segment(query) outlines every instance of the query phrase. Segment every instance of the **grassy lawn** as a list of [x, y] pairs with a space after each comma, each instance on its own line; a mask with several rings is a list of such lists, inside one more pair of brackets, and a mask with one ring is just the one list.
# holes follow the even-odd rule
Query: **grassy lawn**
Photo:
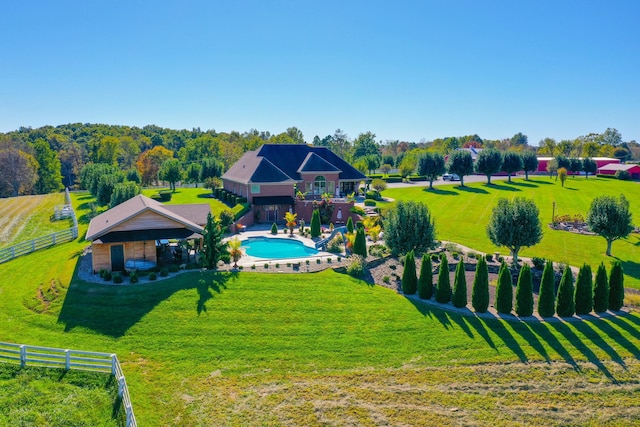
[[54, 194], [16, 197], [0, 199], [0, 248], [66, 229], [71, 228], [72, 224], [70, 219], [57, 221], [53, 219], [55, 206], [64, 204], [64, 193], [56, 193]]
[[[592, 200], [596, 195], [608, 194], [617, 196], [623, 192], [629, 201], [635, 224], [640, 224], [640, 183], [590, 177], [568, 178], [564, 187], [546, 177], [536, 177], [530, 180], [516, 179], [511, 184], [502, 180], [489, 186], [485, 184], [466, 184], [464, 188], [454, 184], [436, 187], [432, 190], [422, 187], [388, 189], [383, 192], [383, 196], [401, 200], [423, 200], [430, 208], [435, 219], [438, 239], [453, 241], [480, 251], [492, 253], [497, 251], [508, 256], [508, 249], [495, 247], [488, 239], [485, 229], [493, 207], [499, 198], [528, 197], [535, 201], [540, 211], [544, 234], [541, 243], [531, 248], [525, 248], [520, 252], [521, 256], [530, 257], [537, 256], [578, 266], [585, 262], [591, 264], [593, 270], [603, 261], [608, 268], [612, 258], [605, 256], [606, 242], [603, 237], [582, 235], [549, 229], [546, 225], [552, 220], [553, 201], [556, 205], [556, 215], [569, 214], [582, 214], [585, 218]], [[633, 234], [627, 239], [613, 242], [612, 255], [621, 260], [626, 276], [625, 286], [640, 289], [640, 234]]]
[[[25, 256], [0, 266], [0, 341], [118, 353], [127, 377], [138, 421], [143, 425], [315, 425], [338, 424], [361, 425], [526, 425], [639, 425], [640, 411], [636, 400], [640, 385], [640, 316], [636, 313], [594, 322], [535, 322], [530, 324], [463, 316], [415, 303], [386, 288], [372, 286], [331, 270], [313, 274], [284, 274], [189, 272], [152, 284], [126, 287], [71, 281], [78, 257], [88, 242], [76, 241]], [[56, 297], [44, 302], [37, 298], [39, 288], [57, 288]], [[88, 196], [73, 195], [82, 215]], [[81, 222], [80, 236], [86, 232], [86, 223]]]
[[117, 396], [117, 384], [105, 374], [72, 371], [66, 373], [62, 370], [33, 368], [20, 369], [18, 365], [1, 363], [0, 368], [0, 425], [25, 426], [111, 426], [122, 425], [123, 417], [115, 407]]
[[[212, 194], [211, 189], [203, 188], [177, 188], [175, 192], [172, 195], [172, 199], [166, 204], [178, 204], [201, 203], [209, 203], [213, 214], [218, 217], [222, 210], [230, 210], [235, 212], [233, 207], [230, 207], [217, 199], [211, 197]], [[168, 188], [162, 189], [155, 188], [151, 189], [144, 189], [141, 193], [149, 198], [160, 190], [168, 190]]]

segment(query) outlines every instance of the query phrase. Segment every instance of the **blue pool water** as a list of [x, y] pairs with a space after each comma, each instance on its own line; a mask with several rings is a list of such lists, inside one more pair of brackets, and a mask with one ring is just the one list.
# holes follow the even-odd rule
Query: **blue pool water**
[[256, 238], [250, 238], [242, 242], [242, 247], [249, 256], [260, 258], [274, 259], [306, 257], [318, 254], [316, 249], [306, 246], [299, 241], [279, 238], [269, 238], [260, 237]]

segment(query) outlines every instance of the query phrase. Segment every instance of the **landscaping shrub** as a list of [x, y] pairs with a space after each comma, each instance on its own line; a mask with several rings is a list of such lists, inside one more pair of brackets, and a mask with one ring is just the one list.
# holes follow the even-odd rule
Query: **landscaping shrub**
[[347, 220], [346, 226], [347, 228], [348, 233], [353, 233], [354, 231], [354, 226], [353, 221], [351, 216], [349, 216]]
[[165, 277], [168, 276], [168, 269], [166, 267], [162, 267], [160, 271], [160, 275], [161, 277]]
[[426, 254], [422, 254], [422, 260], [419, 279], [417, 284], [419, 297], [422, 299], [431, 299], [433, 292], [433, 280], [431, 258]]
[[414, 252], [410, 251], [406, 256], [404, 265], [404, 269], [402, 277], [402, 289], [404, 294], [408, 295], [412, 295], [416, 293], [417, 287], [416, 267], [415, 263]]
[[174, 273], [178, 272], [179, 270], [179, 266], [176, 264], [171, 264], [168, 266], [169, 272]]
[[527, 317], [532, 315], [534, 310], [532, 275], [530, 268], [527, 264], [524, 264], [520, 271], [516, 288], [516, 295], [515, 310], [518, 316], [523, 317]]
[[279, 262], [278, 264], [277, 262], [275, 265], [275, 268], [279, 268], [280, 266]]
[[376, 206], [376, 201], [374, 200], [370, 200], [368, 199], [364, 201], [364, 205], [367, 206]]
[[380, 194], [379, 192], [374, 190], [369, 190], [371, 191], [367, 191], [365, 195], [365, 199], [375, 200], [379, 200], [380, 198]]
[[278, 231], [278, 228], [276, 223], [274, 222], [272, 225], [271, 230], [271, 234], [273, 235], [277, 235]]
[[320, 213], [318, 209], [314, 209], [312, 214], [311, 223], [310, 225], [311, 229], [310, 233], [312, 238], [316, 238], [316, 237], [320, 236], [321, 230]]
[[388, 276], [383, 276], [383, 282], [388, 284], [390, 281], [390, 277]]
[[538, 306], [538, 314], [543, 317], [552, 317], [555, 313], [555, 276], [552, 261], [547, 261], [544, 268], [539, 291]]
[[268, 269], [269, 268], [269, 264], [267, 263], [264, 264], [264, 269]]
[[432, 254], [431, 257], [430, 256], [432, 262], [438, 263], [440, 259], [438, 255], [436, 254]]
[[499, 272], [495, 296], [495, 307], [498, 313], [507, 314], [511, 313], [513, 306], [513, 286], [511, 273], [505, 262], [502, 262]]
[[609, 285], [605, 266], [602, 262], [599, 266], [596, 274], [594, 292], [594, 312], [599, 313], [606, 312], [609, 306]]
[[103, 280], [106, 281], [111, 281], [112, 279], [112, 273], [109, 271], [104, 270], [104, 274], [102, 276]]
[[321, 260], [319, 257], [317, 260], [316, 258], [316, 263], [319, 264], [321, 264]]
[[252, 270], [255, 270], [256, 268], [255, 264], [254, 263], [251, 267]]
[[456, 268], [453, 291], [453, 305], [457, 308], [461, 308], [466, 307], [467, 303], [467, 291], [465, 271], [464, 264], [463, 262], [459, 262]]
[[493, 260], [493, 255], [491, 254], [487, 254], [485, 258], [487, 262], [492, 262]]
[[139, 282], [138, 276], [136, 272], [134, 270], [131, 274], [130, 272], [129, 280], [131, 284], [134, 284]]
[[620, 180], [630, 180], [631, 178], [629, 171], [623, 170], [619, 170], [615, 172], [615, 177]]
[[532, 263], [534, 267], [535, 268], [542, 271], [545, 265], [545, 260], [544, 258], [534, 257], [532, 259]]
[[574, 297], [576, 314], [582, 315], [589, 314], [593, 308], [593, 294], [592, 271], [590, 266], [586, 264], [583, 264], [579, 271], [576, 283]]
[[113, 276], [113, 281], [115, 284], [119, 284], [123, 283], [123, 276], [119, 273], [114, 273]]
[[365, 259], [367, 255], [366, 240], [364, 228], [358, 227], [356, 232], [355, 241], [353, 247], [353, 254], [363, 256]]
[[449, 274], [448, 262], [445, 254], [443, 253], [441, 256], [441, 261], [436, 290], [436, 301], [440, 303], [448, 303], [451, 299], [451, 288]]
[[621, 309], [624, 303], [624, 276], [621, 261], [617, 260], [613, 262], [609, 278], [609, 309], [612, 310], [617, 311]]
[[329, 241], [327, 245], [327, 252], [336, 253], [341, 253], [342, 251], [342, 238], [341, 234], [337, 234], [334, 238]]
[[365, 265], [365, 261], [363, 257], [358, 255], [354, 255], [350, 257], [350, 262], [347, 268], [347, 273], [354, 277], [361, 277], [364, 275]]
[[412, 201], [399, 201], [387, 211], [384, 220], [384, 236], [385, 242], [391, 253], [395, 255], [413, 250], [419, 253], [427, 251], [435, 246], [435, 226], [430, 212], [426, 204]]
[[574, 289], [573, 275], [569, 266], [566, 265], [559, 285], [556, 306], [556, 311], [559, 317], [570, 317], [575, 314]]
[[157, 273], [155, 272], [151, 272], [149, 275], [149, 280], [153, 281], [157, 280]]
[[488, 308], [490, 300], [489, 293], [489, 285], [487, 264], [485, 259], [481, 258], [477, 263], [476, 268], [472, 290], [472, 305], [475, 311], [482, 313], [486, 312]]

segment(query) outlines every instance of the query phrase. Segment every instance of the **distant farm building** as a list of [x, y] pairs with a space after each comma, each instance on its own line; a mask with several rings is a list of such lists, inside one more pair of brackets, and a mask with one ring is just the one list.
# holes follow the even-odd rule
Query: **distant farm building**
[[627, 164], [611, 163], [598, 168], [597, 173], [603, 175], [615, 175], [619, 171], [628, 171], [631, 178], [634, 179], [640, 179], [640, 165], [636, 164]]
[[[620, 160], [615, 158], [601, 157], [593, 157], [592, 160], [596, 161], [597, 170], [607, 165], [612, 164], [619, 164]], [[541, 174], [547, 173], [547, 164], [556, 157], [538, 157], [538, 168], [536, 173]], [[578, 159], [582, 160], [585, 159], [581, 157]]]

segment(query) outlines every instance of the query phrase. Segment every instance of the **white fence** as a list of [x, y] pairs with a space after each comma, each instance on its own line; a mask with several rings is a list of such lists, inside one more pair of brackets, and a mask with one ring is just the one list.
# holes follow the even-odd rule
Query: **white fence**
[[0, 342], [0, 360], [19, 363], [22, 368], [27, 366], [81, 370], [110, 373], [115, 376], [118, 386], [118, 394], [122, 401], [126, 418], [126, 427], [137, 427], [137, 423], [135, 418], [125, 377], [120, 364], [115, 354], [43, 347]]

